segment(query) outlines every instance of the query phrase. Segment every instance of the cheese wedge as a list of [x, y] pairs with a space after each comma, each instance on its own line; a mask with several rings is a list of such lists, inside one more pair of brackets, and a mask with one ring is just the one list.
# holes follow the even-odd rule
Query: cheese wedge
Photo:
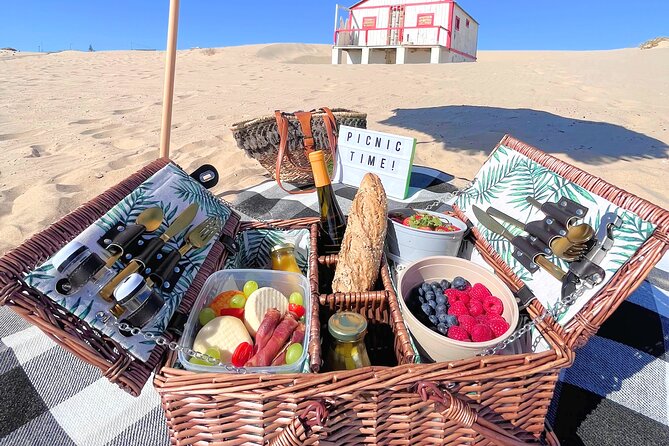
[[215, 318], [205, 325], [198, 333], [193, 344], [193, 350], [200, 352], [205, 353], [207, 349], [213, 347], [219, 349], [222, 363], [230, 363], [232, 355], [240, 343], [247, 342], [253, 346], [253, 341], [244, 324], [239, 318], [231, 316], [221, 316]]
[[289, 302], [287, 298], [282, 293], [275, 289], [268, 287], [263, 287], [253, 292], [247, 299], [244, 309], [244, 323], [250, 334], [254, 337], [267, 311], [272, 308], [277, 309], [282, 315], [287, 311]]

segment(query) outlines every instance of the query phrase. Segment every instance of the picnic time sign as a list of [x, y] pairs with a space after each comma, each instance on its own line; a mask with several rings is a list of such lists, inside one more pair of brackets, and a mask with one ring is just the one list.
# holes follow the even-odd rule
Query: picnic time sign
[[365, 173], [370, 172], [378, 175], [382, 182], [388, 196], [398, 199], [405, 199], [408, 195], [411, 172], [416, 143], [416, 139], [341, 125], [339, 131], [338, 140], [337, 165], [335, 181], [358, 187]]

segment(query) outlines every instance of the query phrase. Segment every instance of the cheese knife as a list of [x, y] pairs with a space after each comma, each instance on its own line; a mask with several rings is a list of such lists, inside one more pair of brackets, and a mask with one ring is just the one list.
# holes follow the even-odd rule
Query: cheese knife
[[[515, 246], [515, 240], [519, 238], [509, 231], [500, 223], [481, 209], [476, 206], [472, 207], [474, 214], [480, 223], [489, 230], [507, 239]], [[532, 261], [547, 271], [558, 280], [562, 281], [566, 274], [562, 269], [550, 261], [545, 256], [538, 254], [532, 258]]]
[[108, 301], [111, 301], [114, 289], [128, 276], [146, 267], [146, 263], [158, 252], [167, 241], [187, 228], [197, 214], [199, 207], [198, 203], [193, 203], [186, 208], [172, 223], [161, 236], [150, 240], [146, 245], [141, 255], [138, 256], [129, 262], [127, 266], [121, 271], [101, 289], [99, 293], [102, 298]]

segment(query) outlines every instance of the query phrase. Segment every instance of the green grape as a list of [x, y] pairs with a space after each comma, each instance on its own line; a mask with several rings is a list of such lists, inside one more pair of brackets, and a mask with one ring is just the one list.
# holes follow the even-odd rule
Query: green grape
[[293, 303], [294, 304], [303, 306], [303, 297], [301, 293], [297, 292], [293, 292], [290, 296], [289, 299], [289, 303]]
[[303, 351], [303, 346], [298, 343], [293, 343], [287, 348], [286, 353], [286, 364], [290, 364], [294, 363], [298, 361], [302, 355]]
[[214, 347], [209, 347], [205, 352], [205, 354], [214, 358], [218, 360], [221, 358], [220, 351], [218, 348]]
[[200, 312], [198, 316], [200, 324], [203, 326], [205, 325], [215, 318], [216, 318], [216, 314], [214, 310], [213, 309], [209, 307], [204, 307]]
[[229, 307], [232, 308], [244, 308], [246, 301], [246, 297], [241, 294], [237, 294], [231, 298], [229, 302]]
[[203, 365], [207, 366], [210, 365], [209, 363], [194, 356], [192, 356], [189, 360], [190, 363], [198, 365]]
[[245, 296], [248, 297], [255, 291], [259, 288], [258, 283], [254, 281], [247, 281], [243, 287], [243, 291]]

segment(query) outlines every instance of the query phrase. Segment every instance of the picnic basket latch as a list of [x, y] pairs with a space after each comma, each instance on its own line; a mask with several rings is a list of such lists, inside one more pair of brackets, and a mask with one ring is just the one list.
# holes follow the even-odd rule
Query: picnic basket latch
[[512, 446], [527, 446], [527, 443], [520, 440], [508, 432], [483, 418], [479, 418], [476, 412], [464, 401], [456, 397], [449, 391], [441, 388], [435, 383], [431, 381], [419, 381], [416, 385], [416, 391], [423, 401], [432, 401], [446, 408], [440, 413], [446, 418], [454, 421], [464, 427], [475, 431], [486, 439], [497, 443]]
[[328, 417], [329, 412], [324, 403], [320, 401], [314, 401], [309, 403], [299, 416], [295, 416], [292, 420], [275, 439], [270, 442], [268, 446], [300, 446], [304, 444], [308, 438], [313, 433], [312, 428], [316, 426], [324, 427]]

